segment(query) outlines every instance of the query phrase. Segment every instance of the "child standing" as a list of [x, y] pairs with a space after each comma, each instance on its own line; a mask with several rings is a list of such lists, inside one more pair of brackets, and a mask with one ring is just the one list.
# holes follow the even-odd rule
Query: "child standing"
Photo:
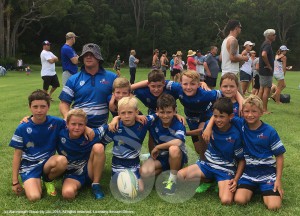
[[157, 101], [157, 114], [159, 118], [154, 121], [150, 127], [149, 131], [154, 141], [154, 147], [151, 153], [151, 158], [144, 162], [140, 170], [142, 178], [146, 178], [152, 176], [157, 175], [166, 170], [170, 170], [170, 175], [168, 180], [164, 182], [164, 186], [163, 195], [171, 195], [175, 193], [176, 187], [177, 171], [182, 168], [185, 163], [187, 163], [187, 152], [185, 146], [185, 126], [175, 117], [176, 113], [176, 104], [175, 100], [172, 95], [166, 94], [162, 94]]
[[113, 68], [115, 69], [118, 77], [122, 76], [121, 75], [120, 71], [121, 65], [125, 64], [124, 63], [124, 61], [121, 62], [120, 57], [120, 55], [117, 55], [117, 59], [115, 60]]
[[23, 191], [22, 187], [19, 182], [18, 175], [20, 174], [23, 183], [26, 196], [30, 201], [35, 201], [41, 199], [42, 191], [41, 176], [46, 186], [48, 195], [56, 196], [56, 191], [52, 180], [61, 175], [65, 170], [67, 162], [65, 156], [55, 155], [57, 139], [60, 130], [64, 128], [65, 126], [64, 120], [59, 118], [47, 115], [50, 105], [50, 98], [43, 90], [36, 90], [28, 98], [29, 104], [29, 108], [32, 114], [32, 116], [27, 123], [23, 123], [19, 125], [14, 134], [10, 143], [11, 147], [15, 148], [13, 160], [12, 177], [12, 190], [18, 195]]
[[243, 149], [240, 134], [237, 128], [230, 124], [230, 120], [234, 117], [233, 110], [233, 105], [229, 98], [220, 98], [214, 103], [213, 108], [214, 124], [213, 129], [214, 139], [210, 139], [205, 155], [206, 159], [197, 161], [197, 163], [180, 170], [177, 174], [181, 180], [193, 180], [203, 178], [213, 180], [214, 178], [218, 182], [219, 192], [219, 196], [222, 204], [231, 204], [233, 201], [234, 195], [237, 185], [238, 180], [242, 173], [245, 165], [245, 161], [243, 158]]
[[74, 199], [77, 194], [79, 189], [88, 184], [92, 183], [92, 189], [95, 199], [100, 199], [104, 198], [104, 194], [99, 184], [104, 167], [105, 161], [105, 155], [104, 146], [100, 142], [100, 141], [104, 135], [107, 125], [105, 125], [93, 130], [94, 134], [94, 139], [91, 141], [85, 139], [84, 134], [87, 122], [87, 114], [81, 109], [73, 109], [68, 112], [66, 122], [67, 120], [67, 127], [59, 132], [58, 153], [65, 156], [68, 161], [67, 169], [65, 173], [62, 189], [62, 196], [66, 199]]

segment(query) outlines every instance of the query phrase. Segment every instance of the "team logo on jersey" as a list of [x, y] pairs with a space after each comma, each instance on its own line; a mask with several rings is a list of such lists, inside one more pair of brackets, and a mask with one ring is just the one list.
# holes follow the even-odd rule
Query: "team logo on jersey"
[[100, 83], [103, 84], [109, 84], [109, 82], [103, 78], [104, 79], [100, 80]]
[[158, 127], [155, 127], [155, 131], [157, 134], [159, 130]]
[[32, 128], [28, 127], [26, 130], [28, 134], [31, 134], [32, 132]]
[[118, 133], [122, 133], [122, 129], [118, 129]]
[[179, 96], [180, 99], [183, 99], [183, 95], [181, 93]]
[[82, 86], [85, 84], [85, 81], [80, 81], [79, 85]]
[[150, 103], [151, 101], [151, 99], [150, 98], [146, 98], [147, 103]]
[[61, 139], [61, 143], [64, 144], [66, 143], [66, 138], [62, 137]]
[[231, 136], [227, 138], [226, 137], [226, 141], [230, 143], [234, 143], [235, 142], [234, 138], [233, 140]]
[[84, 140], [80, 145], [81, 146], [83, 146], [89, 143], [89, 141], [88, 140]]
[[48, 130], [50, 130], [54, 128], [53, 124], [50, 124], [48, 128]]
[[34, 147], [34, 143], [32, 142], [28, 142], [26, 145], [27, 148], [32, 147]]
[[268, 139], [267, 135], [266, 137], [262, 132], [261, 134], [257, 135], [257, 138], [262, 139]]

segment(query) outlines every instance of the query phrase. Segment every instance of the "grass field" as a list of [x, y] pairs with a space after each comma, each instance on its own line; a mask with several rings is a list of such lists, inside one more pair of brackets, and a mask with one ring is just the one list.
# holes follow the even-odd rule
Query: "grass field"
[[[300, 215], [300, 185], [298, 181], [300, 178], [300, 174], [299, 170], [300, 164], [299, 156], [300, 152], [299, 148], [300, 140], [299, 132], [300, 126], [300, 89], [298, 88], [300, 81], [300, 72], [288, 72], [286, 78], [287, 87], [283, 92], [291, 95], [291, 103], [287, 104], [277, 105], [272, 101], [269, 101], [269, 110], [274, 113], [262, 117], [263, 121], [272, 125], [278, 132], [286, 148], [283, 178], [283, 187], [285, 192], [283, 203], [283, 207], [276, 213], [266, 210], [259, 195], [254, 196], [251, 202], [246, 206], [240, 206], [236, 205], [228, 206], [221, 206], [216, 192], [210, 191], [204, 194], [196, 194], [185, 202], [167, 201], [160, 198], [154, 188], [145, 199], [135, 203], [124, 203], [115, 199], [110, 191], [109, 183], [110, 179], [111, 152], [109, 148], [107, 150], [107, 157], [104, 174], [101, 183], [103, 185], [106, 196], [104, 200], [99, 201], [95, 201], [89, 188], [82, 189], [76, 199], [70, 202], [63, 200], [60, 194], [56, 197], [49, 197], [43, 193], [43, 198], [39, 201], [34, 203], [28, 202], [24, 195], [17, 197], [12, 193], [11, 186], [11, 173], [13, 149], [7, 146], [20, 120], [26, 115], [30, 115], [27, 103], [27, 97], [32, 91], [42, 87], [42, 81], [40, 77], [39, 66], [33, 66], [33, 71], [30, 76], [26, 76], [25, 72], [9, 71], [5, 77], [0, 77], [0, 142], [1, 152], [0, 163], [1, 169], [0, 200], [0, 215], [7, 214], [37, 215], [48, 214], [56, 215], [61, 214], [79, 214], [83, 215], [90, 214], [106, 214], [165, 215], [271, 215], [275, 214], [286, 215]], [[57, 98], [62, 88], [59, 88], [54, 94], [55, 101], [51, 104], [49, 115], [61, 116], [58, 109], [59, 100]], [[187, 138], [187, 145], [189, 146], [190, 164], [194, 163], [196, 159], [192, 146], [191, 138]], [[147, 78], [148, 69], [138, 69], [137, 74], [137, 80], [142, 80]], [[129, 77], [128, 69], [123, 68], [121, 72], [123, 76]], [[147, 137], [144, 142], [143, 153], [146, 153], [146, 149]], [[61, 190], [61, 182], [57, 181], [57, 190]], [[61, 68], [57, 68], [59, 78], [61, 78]], [[140, 104], [142, 112], [146, 114], [146, 109]], [[179, 105], [179, 112], [182, 113], [182, 107]]]

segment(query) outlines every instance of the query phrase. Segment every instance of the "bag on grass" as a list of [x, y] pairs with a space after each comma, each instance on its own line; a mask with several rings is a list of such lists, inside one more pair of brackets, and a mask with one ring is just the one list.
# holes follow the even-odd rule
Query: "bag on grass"
[[290, 94], [280, 94], [280, 102], [285, 103], [290, 103]]

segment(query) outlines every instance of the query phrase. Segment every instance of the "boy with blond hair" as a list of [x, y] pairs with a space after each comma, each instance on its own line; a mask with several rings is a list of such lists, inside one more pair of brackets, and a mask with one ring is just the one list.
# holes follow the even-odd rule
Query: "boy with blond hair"
[[67, 169], [64, 175], [64, 179], [62, 189], [62, 196], [66, 199], [74, 199], [77, 194], [79, 189], [88, 184], [92, 183], [92, 189], [95, 199], [100, 199], [104, 198], [104, 194], [100, 185], [99, 184], [104, 167], [105, 161], [105, 155], [104, 146], [100, 142], [100, 141], [104, 135], [107, 125], [106, 124], [97, 128], [93, 129], [94, 137], [91, 141], [85, 139], [84, 134], [87, 122], [87, 114], [81, 109], [73, 109], [68, 112], [66, 120], [67, 124], [67, 128], [60, 131], [59, 136], [59, 140], [57, 150], [60, 155], [64, 155], [66, 157], [68, 162]]
[[[261, 121], [260, 118], [263, 114], [263, 102], [257, 95], [250, 95], [243, 103], [242, 109], [243, 117], [244, 118], [234, 117], [231, 122], [239, 129], [244, 143], [244, 156], [246, 163], [244, 171], [238, 182], [238, 185], [236, 193], [234, 197], [234, 201], [239, 204], [244, 205], [248, 203], [254, 193], [258, 189], [262, 193], [264, 204], [271, 210], [276, 210], [280, 208], [282, 203], [283, 193], [281, 178], [282, 178], [283, 165], [285, 149], [276, 130], [269, 125]], [[210, 122], [205, 131], [205, 135], [204, 139], [208, 139], [212, 133], [211, 132], [212, 126]]]

